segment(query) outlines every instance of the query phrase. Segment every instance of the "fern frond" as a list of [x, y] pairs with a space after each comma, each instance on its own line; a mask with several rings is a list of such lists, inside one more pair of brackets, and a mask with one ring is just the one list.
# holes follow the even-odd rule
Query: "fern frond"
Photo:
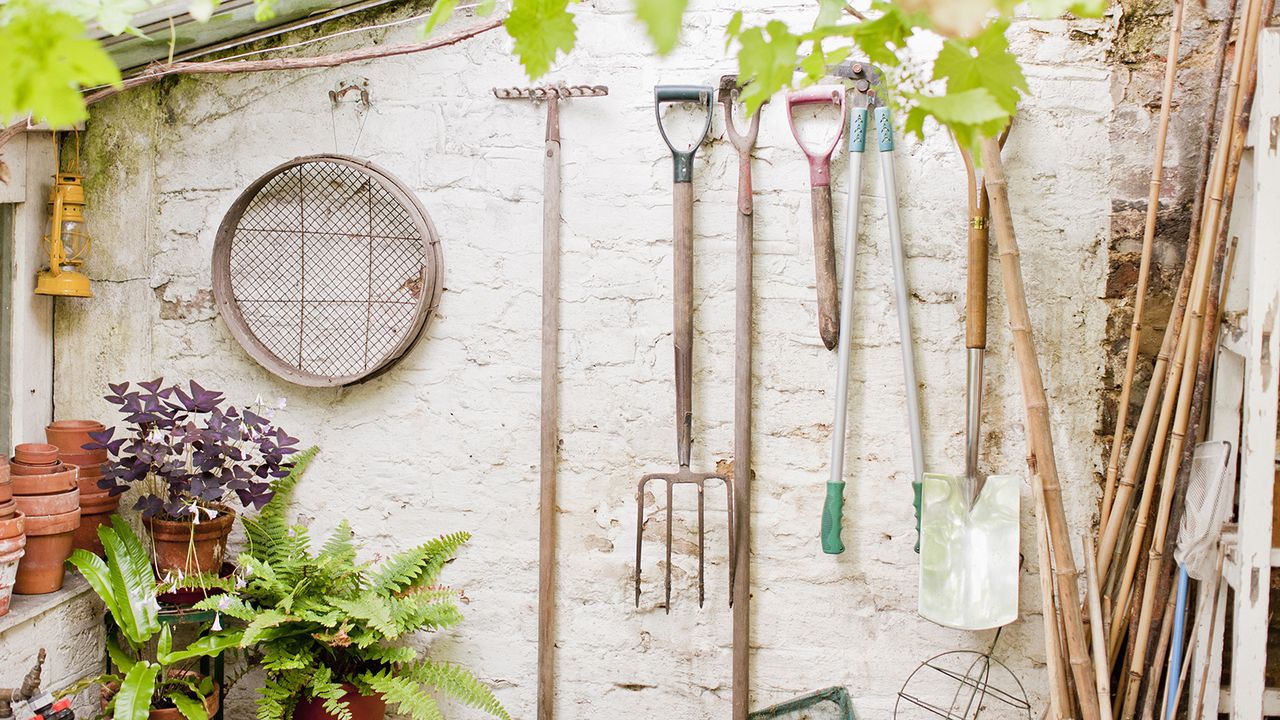
[[255, 619], [258, 612], [243, 599], [237, 595], [225, 594], [211, 596], [199, 601], [191, 607], [196, 610], [215, 611], [242, 621], [249, 622]]
[[434, 688], [445, 695], [502, 720], [510, 720], [510, 717], [489, 688], [464, 667], [450, 663], [422, 660], [412, 665], [403, 666], [400, 671], [401, 675], [423, 685]]
[[347, 520], [344, 518], [322, 546], [316, 560], [323, 562], [331, 562], [339, 566], [348, 566], [354, 564], [356, 559], [356, 549], [353, 541], [354, 533]]
[[365, 621], [372, 628], [389, 637], [394, 637], [400, 634], [392, 618], [391, 606], [384, 598], [372, 593], [366, 593], [355, 598], [349, 599], [334, 599], [333, 606], [347, 613], [350, 618]]
[[382, 595], [390, 595], [402, 592], [408, 588], [428, 585], [432, 583], [445, 563], [455, 556], [459, 548], [472, 537], [466, 532], [456, 532], [438, 537], [418, 546], [399, 553], [383, 562], [374, 575], [373, 580], [373, 588]]
[[386, 666], [396, 666], [411, 663], [418, 659], [418, 651], [411, 646], [403, 645], [390, 646], [374, 645], [366, 649], [364, 655], [367, 659], [375, 661]]
[[400, 714], [408, 715], [414, 720], [444, 720], [435, 699], [423, 692], [418, 683], [408, 677], [385, 670], [377, 673], [365, 673], [359, 678], [362, 684], [367, 684], [374, 692], [382, 694], [386, 702], [396, 706]]
[[273, 497], [255, 517], [242, 516], [242, 523], [246, 532], [247, 553], [262, 562], [270, 562], [280, 558], [279, 551], [289, 528], [286, 518], [286, 512], [294, 489], [309, 465], [319, 451], [319, 446], [313, 446], [296, 455], [289, 475], [272, 483]]

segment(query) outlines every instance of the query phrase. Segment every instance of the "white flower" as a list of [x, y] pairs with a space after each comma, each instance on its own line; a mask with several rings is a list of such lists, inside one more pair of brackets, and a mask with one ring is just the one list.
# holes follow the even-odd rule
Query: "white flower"
[[281, 396], [277, 398], [276, 405], [276, 410], [282, 410], [286, 409], [287, 405], [287, 397]]
[[211, 628], [212, 631], [217, 632], [221, 630], [222, 628], [220, 620], [220, 613], [216, 613]]

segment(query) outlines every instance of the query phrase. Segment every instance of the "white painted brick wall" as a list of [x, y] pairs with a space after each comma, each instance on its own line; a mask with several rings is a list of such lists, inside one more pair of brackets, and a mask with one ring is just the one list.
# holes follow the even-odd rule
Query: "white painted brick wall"
[[[100, 396], [108, 380], [194, 377], [240, 401], [287, 395], [286, 428], [325, 449], [299, 491], [298, 516], [325, 530], [345, 516], [376, 553], [404, 547], [443, 531], [468, 530], [476, 536], [445, 578], [466, 591], [466, 625], [433, 640], [433, 652], [476, 668], [516, 717], [531, 717], [534, 704], [542, 109], [493, 99], [491, 87], [526, 84], [504, 35], [492, 33], [440, 51], [330, 70], [184, 79], [127, 94], [96, 108], [86, 141], [95, 245], [88, 271], [95, 280], [95, 300], [60, 302], [57, 309], [57, 415], [113, 419]], [[693, 557], [679, 553], [672, 614], [661, 610], [660, 519], [649, 521], [642, 608], [633, 610], [631, 596], [635, 482], [643, 472], [672, 465], [670, 160], [652, 122], [654, 83], [713, 83], [732, 68], [719, 35], [731, 9], [802, 22], [813, 12], [808, 3], [694, 1], [684, 45], [669, 58], [655, 58], [621, 0], [579, 6], [579, 49], [551, 79], [610, 85], [609, 98], [567, 102], [562, 114], [565, 164], [557, 709], [561, 718], [723, 717], [728, 713], [730, 644], [723, 500], [708, 500], [708, 607], [697, 610]], [[816, 340], [807, 169], [777, 104], [765, 110], [756, 164], [757, 211], [753, 683], [753, 708], [836, 683], [849, 686], [861, 718], [890, 717], [896, 691], [917, 664], [941, 650], [988, 647], [992, 636], [939, 628], [914, 614], [917, 576], [906, 434], [881, 185], [869, 161], [857, 283], [844, 555], [824, 556], [816, 539], [826, 474], [835, 357]], [[368, 77], [375, 105], [354, 152], [394, 172], [418, 193], [443, 238], [446, 293], [425, 339], [394, 371], [356, 388], [319, 391], [285, 385], [249, 360], [208, 305], [209, 259], [217, 224], [239, 191], [261, 173], [296, 155], [351, 150], [358, 132], [347, 105], [332, 124], [327, 90], [351, 77]], [[1066, 38], [1073, 24], [1110, 36], [1106, 24], [1023, 21], [1012, 32], [1032, 86], [1006, 152], [1033, 318], [1051, 400], [1069, 518], [1077, 535], [1089, 526], [1095, 504], [1106, 259], [1110, 86], [1105, 42], [1084, 46]], [[959, 158], [944, 134], [900, 141], [898, 163], [925, 413], [928, 468], [959, 471], [963, 453], [964, 180]], [[718, 115], [696, 166], [695, 464], [707, 467], [731, 454], [735, 162]], [[1023, 415], [998, 279], [994, 278], [984, 464], [990, 472], [1024, 469]], [[1031, 513], [1024, 510], [1023, 619], [1003, 633], [996, 655], [1020, 674], [1039, 713], [1045, 690]], [[679, 551], [691, 547], [692, 499], [682, 497], [677, 515]], [[836, 161], [835, 207], [844, 208], [844, 162]], [[388, 42], [412, 40], [413, 28], [394, 30]], [[347, 36], [324, 47], [339, 50], [359, 41]]]

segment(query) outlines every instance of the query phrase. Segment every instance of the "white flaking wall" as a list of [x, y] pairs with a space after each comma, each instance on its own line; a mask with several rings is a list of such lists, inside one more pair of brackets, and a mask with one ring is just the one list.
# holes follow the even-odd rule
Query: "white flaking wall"
[[[57, 303], [56, 413], [113, 420], [100, 396], [109, 380], [193, 377], [239, 401], [287, 396], [286, 429], [325, 449], [298, 492], [297, 515], [323, 531], [347, 517], [373, 553], [390, 552], [444, 531], [467, 530], [476, 536], [444, 578], [465, 591], [466, 624], [431, 641], [434, 655], [466, 664], [491, 683], [515, 718], [533, 714], [535, 681], [540, 241], [543, 109], [492, 98], [491, 87], [526, 84], [505, 36], [495, 32], [447, 49], [330, 70], [186, 79], [128, 93], [95, 108], [86, 141], [95, 247], [90, 266], [96, 298]], [[579, 5], [579, 49], [550, 79], [611, 86], [608, 98], [568, 102], [562, 113], [565, 157], [557, 709], [560, 718], [725, 717], [730, 691], [725, 510], [717, 494], [708, 496], [707, 607], [696, 607], [692, 497], [678, 497], [674, 608], [661, 609], [661, 518], [650, 504], [641, 608], [631, 606], [636, 482], [642, 473], [673, 465], [671, 329], [670, 158], [653, 124], [654, 83], [713, 83], [732, 69], [720, 33], [732, 9], [744, 8], [750, 20], [809, 21], [811, 4], [695, 0], [682, 47], [669, 58], [654, 58], [623, 0]], [[898, 688], [920, 661], [945, 650], [988, 648], [994, 633], [966, 633], [935, 626], [915, 614], [917, 572], [904, 408], [882, 189], [869, 161], [858, 266], [843, 556], [822, 555], [817, 536], [826, 476], [835, 358], [816, 338], [807, 169], [777, 103], [765, 110], [756, 164], [756, 290], [753, 708], [834, 684], [848, 685], [861, 718], [890, 717]], [[216, 227], [236, 195], [258, 175], [293, 156], [337, 150], [368, 158], [396, 174], [420, 196], [443, 238], [446, 292], [424, 340], [392, 372], [355, 388], [316, 390], [286, 385], [258, 366], [238, 347], [211, 306], [209, 261]], [[1100, 448], [1097, 439], [1106, 308], [1101, 301], [1108, 229], [1108, 119], [1112, 105], [1107, 22], [1021, 21], [1011, 31], [1032, 87], [1005, 153], [1029, 296], [1051, 401], [1068, 515], [1077, 536], [1092, 522]], [[958, 156], [945, 134], [899, 140], [899, 172], [930, 469], [960, 472], [963, 448], [964, 180]], [[695, 465], [708, 468], [731, 455], [735, 161], [718, 114], [696, 165]], [[1023, 408], [994, 266], [984, 466], [988, 471], [1024, 471]], [[995, 655], [1019, 674], [1039, 715], [1045, 691], [1030, 489], [1024, 482], [1022, 620], [1002, 633]], [[362, 128], [348, 105], [332, 121], [328, 90], [351, 78], [368, 78], [374, 105]], [[844, 225], [845, 163], [836, 161], [837, 234]], [[320, 47], [338, 51], [362, 41], [350, 35]], [[412, 41], [415, 29], [393, 30], [386, 42]], [[475, 20], [458, 17], [442, 33]]]

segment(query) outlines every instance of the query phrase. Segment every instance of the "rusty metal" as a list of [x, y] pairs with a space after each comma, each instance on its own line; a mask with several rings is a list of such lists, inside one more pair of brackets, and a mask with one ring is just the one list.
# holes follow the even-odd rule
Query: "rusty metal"
[[565, 99], [577, 97], [598, 97], [608, 95], [608, 87], [603, 85], [578, 85], [553, 84], [540, 86], [523, 88], [518, 87], [502, 88], [493, 88], [493, 94], [499, 99], [530, 99], [534, 100]]
[[213, 262], [214, 292], [218, 308], [235, 338], [259, 363], [284, 379], [308, 386], [335, 386], [353, 384], [384, 371], [411, 349], [440, 300], [442, 264], [439, 240], [427, 214], [413, 194], [389, 173], [366, 161], [338, 154], [297, 158], [275, 168], [251, 184], [234, 203], [218, 229]]

